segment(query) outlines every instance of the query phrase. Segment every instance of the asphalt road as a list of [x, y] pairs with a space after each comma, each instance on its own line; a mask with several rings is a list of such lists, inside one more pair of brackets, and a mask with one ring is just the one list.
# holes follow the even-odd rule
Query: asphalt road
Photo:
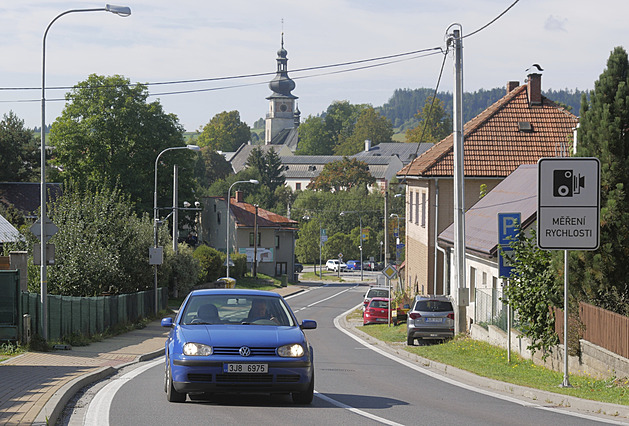
[[[288, 396], [233, 395], [217, 397], [209, 401], [180, 404], [168, 403], [163, 390], [163, 359], [145, 363], [110, 382], [118, 382], [114, 387], [103, 387], [93, 392], [99, 399], [104, 393], [108, 402], [89, 405], [85, 424], [139, 425], [208, 424], [267, 425], [292, 424], [312, 425], [337, 424], [470, 425], [590, 425], [595, 423], [592, 417], [586, 418], [568, 414], [561, 408], [543, 406], [543, 402], [518, 401], [511, 397], [475, 390], [473, 386], [453, 384], [450, 379], [444, 381], [422, 371], [422, 366], [408, 366], [369, 348], [334, 326], [334, 319], [360, 303], [366, 287], [350, 283], [324, 286], [287, 298], [299, 320], [312, 318], [318, 322], [318, 329], [305, 332], [315, 349], [316, 381], [314, 402], [309, 406], [295, 406]], [[79, 424], [76, 420], [66, 424]]]

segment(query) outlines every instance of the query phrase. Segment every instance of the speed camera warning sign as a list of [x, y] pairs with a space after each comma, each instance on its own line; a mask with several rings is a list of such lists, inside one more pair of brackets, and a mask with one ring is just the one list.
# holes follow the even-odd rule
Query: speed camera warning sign
[[600, 161], [596, 158], [543, 158], [538, 161], [538, 221], [537, 244], [542, 249], [554, 250], [558, 249], [595, 250], [599, 247], [600, 229]]

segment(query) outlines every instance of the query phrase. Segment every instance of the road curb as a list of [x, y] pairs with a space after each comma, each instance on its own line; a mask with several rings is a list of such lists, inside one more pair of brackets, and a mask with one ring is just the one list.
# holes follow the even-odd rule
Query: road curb
[[465, 384], [490, 390], [509, 395], [519, 399], [524, 399], [535, 405], [543, 407], [556, 407], [571, 408], [582, 413], [597, 415], [604, 414], [608, 420], [623, 422], [629, 420], [629, 406], [589, 400], [508, 383], [480, 376], [467, 371], [413, 354], [402, 349], [393, 347], [377, 339], [358, 329], [357, 324], [347, 320], [346, 316], [342, 316], [340, 323], [342, 327], [369, 343], [390, 354], [394, 355], [423, 367], [430, 371], [461, 382]]
[[138, 355], [134, 361], [126, 363], [113, 367], [102, 367], [94, 371], [72, 379], [55, 392], [40, 411], [32, 424], [38, 426], [43, 425], [54, 425], [62, 414], [65, 407], [72, 397], [84, 387], [96, 382], [102, 380], [115, 374], [120, 370], [128, 366], [156, 358], [164, 354], [164, 349], [160, 349], [143, 355]]

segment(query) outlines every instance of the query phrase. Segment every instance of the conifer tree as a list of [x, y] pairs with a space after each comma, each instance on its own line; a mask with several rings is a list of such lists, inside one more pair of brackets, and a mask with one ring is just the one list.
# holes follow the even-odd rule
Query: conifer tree
[[591, 91], [589, 104], [584, 94], [582, 98], [580, 126], [578, 136], [577, 157], [598, 157], [601, 164], [601, 221], [600, 248], [595, 251], [572, 252], [571, 270], [570, 283], [578, 288], [586, 299], [602, 307], [621, 313], [629, 313], [629, 218], [629, 198], [626, 193], [629, 188], [629, 63], [626, 50], [621, 47], [616, 47], [609, 57], [606, 68], [595, 83], [595, 89]]

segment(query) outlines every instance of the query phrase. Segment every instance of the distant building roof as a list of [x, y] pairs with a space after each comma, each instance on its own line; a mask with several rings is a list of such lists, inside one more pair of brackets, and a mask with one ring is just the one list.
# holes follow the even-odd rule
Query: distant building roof
[[355, 158], [360, 158], [368, 156], [382, 157], [393, 156], [397, 156], [402, 161], [403, 165], [407, 165], [414, 159], [429, 149], [433, 147], [434, 144], [430, 143], [422, 143], [418, 145], [417, 143], [381, 143], [377, 145], [369, 147], [369, 150], [364, 150], [352, 156]]
[[[261, 228], [281, 228], [285, 230], [297, 229], [298, 222], [288, 218], [264, 209], [258, 207], [258, 213], [257, 226]], [[235, 218], [236, 227], [254, 227], [255, 215], [255, 206], [251, 204], [240, 201], [236, 198], [232, 197], [230, 205], [230, 209]], [[226, 197], [210, 197], [213, 198], [219, 199], [225, 202]]]
[[[535, 164], [539, 158], [559, 155], [563, 152], [572, 152], [571, 135], [578, 122], [578, 117], [541, 95], [541, 74], [530, 74], [527, 84], [514, 88], [501, 99], [464, 125], [464, 172], [467, 177], [506, 177], [521, 164]], [[397, 177], [431, 177], [452, 176], [454, 164], [453, 147], [453, 135], [451, 134], [433, 146], [400, 171]]]
[[1, 215], [0, 216], [0, 244], [5, 243], [11, 242], [15, 242], [22, 239], [22, 236], [16, 228]]
[[[521, 213], [522, 229], [526, 228], [536, 219], [537, 205], [537, 164], [533, 165], [521, 165], [512, 173], [468, 210], [465, 214], [465, 237], [466, 249], [486, 257], [493, 257], [497, 254], [498, 232], [497, 213]], [[450, 245], [454, 243], [454, 225], [452, 224], [439, 235], [439, 241]]]
[[279, 156], [288, 156], [292, 155], [292, 151], [289, 148], [282, 145], [256, 145], [242, 144], [234, 154], [231, 158], [230, 162], [235, 174], [246, 168], [246, 163], [251, 153], [254, 148], [258, 148], [262, 149], [263, 153], [267, 153], [270, 150], [275, 150]]
[[[0, 183], [0, 202], [6, 206], [11, 205], [22, 212], [27, 217], [35, 218], [41, 203], [40, 196], [40, 183], [26, 182], [20, 182], [16, 183]], [[58, 183], [47, 183], [47, 202], [54, 202], [62, 193], [62, 185]]]
[[286, 146], [290, 148], [292, 152], [296, 151], [298, 146], [298, 128], [288, 128], [282, 130], [275, 135], [272, 139], [270, 143], [272, 145], [281, 145]]

